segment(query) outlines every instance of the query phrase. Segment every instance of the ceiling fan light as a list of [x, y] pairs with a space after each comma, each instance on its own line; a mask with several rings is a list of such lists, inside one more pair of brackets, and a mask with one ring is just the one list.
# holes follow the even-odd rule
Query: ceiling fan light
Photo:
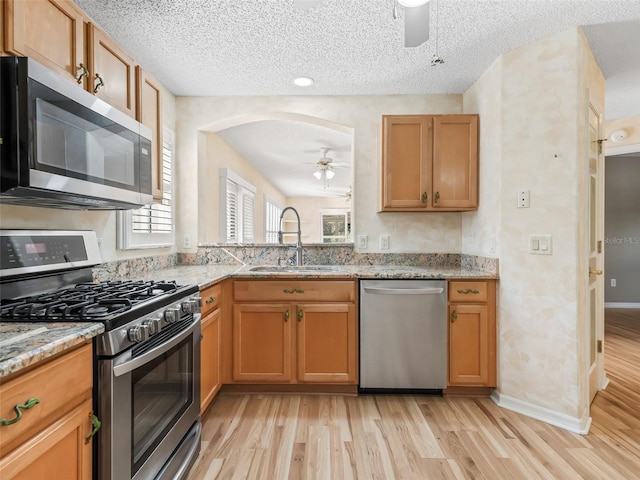
[[328, 170], [327, 169], [326, 174], [327, 179], [331, 179], [335, 176], [335, 172], [332, 170]]
[[418, 7], [426, 4], [430, 1], [428, 0], [398, 0], [398, 2], [401, 6], [410, 8], [414, 7]]
[[313, 173], [313, 176], [318, 180], [320, 180], [322, 177], [322, 171], [318, 170]]

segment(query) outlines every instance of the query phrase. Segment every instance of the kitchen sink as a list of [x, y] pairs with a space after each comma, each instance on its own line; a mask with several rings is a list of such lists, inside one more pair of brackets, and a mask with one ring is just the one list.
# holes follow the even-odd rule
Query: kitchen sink
[[251, 267], [248, 271], [261, 272], [281, 273], [284, 272], [288, 273], [303, 272], [327, 272], [336, 271], [336, 268], [331, 266], [259, 266], [255, 267]]

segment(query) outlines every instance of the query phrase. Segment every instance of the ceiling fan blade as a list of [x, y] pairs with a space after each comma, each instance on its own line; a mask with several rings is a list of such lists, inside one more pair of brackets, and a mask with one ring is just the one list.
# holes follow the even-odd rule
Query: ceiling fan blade
[[429, 39], [429, 3], [424, 4], [424, 5], [416, 7], [407, 7], [404, 9], [405, 19], [405, 47], [417, 47]]

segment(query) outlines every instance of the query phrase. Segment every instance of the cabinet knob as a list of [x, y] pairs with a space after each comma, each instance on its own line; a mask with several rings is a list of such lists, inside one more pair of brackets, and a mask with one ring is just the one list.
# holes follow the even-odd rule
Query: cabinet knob
[[428, 195], [427, 192], [423, 192], [422, 197], [422, 203], [426, 203], [427, 199], [428, 199]]
[[93, 91], [95, 95], [95, 93], [98, 93], [99, 89], [104, 86], [104, 82], [101, 76], [97, 73], [95, 74], [94, 87]]
[[435, 195], [434, 200], [435, 198], [435, 203], [439, 203], [438, 202], [440, 198], [440, 196], [439, 192], [436, 192]]
[[287, 322], [290, 316], [290, 314], [289, 310], [286, 310], [284, 314], [284, 321]]
[[83, 77], [87, 77], [88, 79], [89, 74], [88, 69], [82, 64], [84, 63], [80, 63], [78, 69], [78, 73], [76, 79], [78, 84], [81, 84], [82, 82]]
[[91, 440], [94, 435], [100, 430], [101, 426], [101, 422], [96, 415], [92, 412], [89, 414], [89, 418], [92, 424], [92, 430], [90, 434], [86, 437], [85, 438], [85, 444], [88, 444]]
[[301, 310], [299, 310], [298, 313], [298, 321], [301, 321], [304, 315], [303, 311]]
[[212, 303], [216, 301], [216, 296], [210, 296], [206, 301], [205, 299], [205, 303], [208, 304]]
[[468, 294], [470, 293], [475, 294], [479, 294], [479, 291], [474, 289], [470, 289], [462, 290], [464, 289], [459, 289], [456, 291], [460, 294]]
[[451, 322], [453, 323], [457, 320], [458, 316], [457, 312], [454, 310], [452, 313], [451, 318]]

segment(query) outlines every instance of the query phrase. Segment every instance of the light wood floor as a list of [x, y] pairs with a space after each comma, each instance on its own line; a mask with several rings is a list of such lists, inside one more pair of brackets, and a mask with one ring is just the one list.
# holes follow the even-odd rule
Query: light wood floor
[[589, 436], [580, 436], [498, 407], [488, 398], [472, 399], [402, 396], [220, 395], [205, 415], [201, 455], [188, 480], [232, 479], [236, 478], [270, 480], [299, 479], [338, 480], [342, 479], [379, 480], [404, 479], [608, 479], [640, 479], [640, 311], [610, 310], [606, 314], [605, 366], [610, 380], [607, 390], [598, 394], [592, 408], [593, 422]]

